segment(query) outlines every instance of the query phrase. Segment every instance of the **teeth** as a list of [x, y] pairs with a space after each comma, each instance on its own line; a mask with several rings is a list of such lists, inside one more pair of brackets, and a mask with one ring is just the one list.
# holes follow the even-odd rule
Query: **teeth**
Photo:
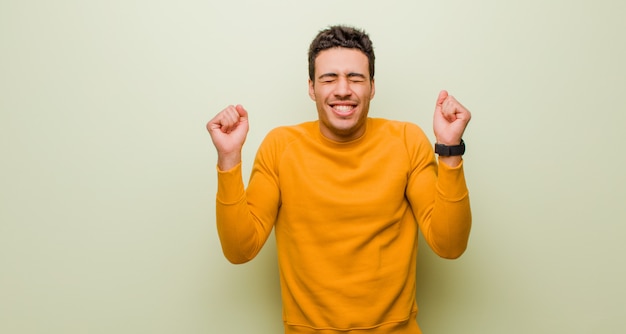
[[353, 109], [353, 106], [343, 105], [337, 105], [339, 106], [334, 106], [334, 110], [335, 109], [341, 112], [345, 112], [349, 111]]

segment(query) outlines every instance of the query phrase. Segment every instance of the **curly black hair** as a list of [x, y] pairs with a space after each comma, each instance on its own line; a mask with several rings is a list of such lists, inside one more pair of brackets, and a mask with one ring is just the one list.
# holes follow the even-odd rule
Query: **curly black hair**
[[315, 66], [315, 60], [319, 53], [327, 49], [339, 47], [357, 49], [363, 52], [368, 58], [369, 64], [370, 80], [374, 79], [375, 57], [372, 42], [367, 34], [362, 30], [352, 27], [340, 25], [335, 25], [321, 31], [318, 34], [313, 40], [309, 48], [308, 54], [309, 70], [309, 78], [314, 82]]

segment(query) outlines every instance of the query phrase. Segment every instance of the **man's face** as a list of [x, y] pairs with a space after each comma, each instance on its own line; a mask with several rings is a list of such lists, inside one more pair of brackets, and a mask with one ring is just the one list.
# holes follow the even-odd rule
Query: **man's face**
[[320, 125], [320, 131], [327, 138], [335, 141], [344, 142], [356, 139], [364, 134], [370, 101], [374, 96], [375, 90], [374, 81], [370, 79], [368, 57], [358, 49], [338, 48], [332, 48], [320, 52], [315, 60], [315, 72], [314, 81], [309, 80], [309, 95], [316, 103]]

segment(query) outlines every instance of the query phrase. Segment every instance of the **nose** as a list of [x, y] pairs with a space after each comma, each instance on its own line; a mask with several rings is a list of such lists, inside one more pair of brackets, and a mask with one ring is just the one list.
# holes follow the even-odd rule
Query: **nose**
[[351, 91], [349, 81], [345, 78], [339, 78], [334, 88], [334, 95], [338, 97], [345, 97], [351, 95]]

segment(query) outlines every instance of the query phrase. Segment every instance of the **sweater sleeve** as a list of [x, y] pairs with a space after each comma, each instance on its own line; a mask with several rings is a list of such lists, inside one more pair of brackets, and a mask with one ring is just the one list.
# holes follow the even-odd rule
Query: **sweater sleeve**
[[462, 161], [459, 166], [450, 167], [442, 163], [436, 163], [431, 145], [425, 135], [420, 130], [407, 136], [407, 142], [414, 166], [410, 175], [407, 190], [407, 194], [420, 228], [425, 239], [433, 251], [441, 257], [451, 259], [460, 257], [467, 247], [471, 226], [471, 213], [468, 190], [466, 185]]
[[229, 171], [218, 171], [218, 188], [216, 198], [216, 219], [218, 232], [223, 252], [226, 258], [231, 262], [236, 264], [248, 262], [257, 255], [265, 243], [273, 227], [279, 207], [279, 193], [277, 184], [271, 168], [267, 166], [268, 154], [261, 148], [257, 154], [247, 189], [244, 188], [241, 167], [241, 163]]

